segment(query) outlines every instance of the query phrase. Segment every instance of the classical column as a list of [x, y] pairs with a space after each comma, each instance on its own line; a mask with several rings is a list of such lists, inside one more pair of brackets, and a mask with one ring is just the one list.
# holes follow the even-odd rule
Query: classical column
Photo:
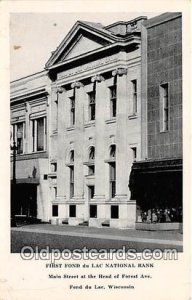
[[96, 123], [96, 128], [95, 137], [96, 135], [95, 142], [96, 140], [95, 149], [95, 194], [94, 198], [100, 200], [104, 200], [105, 198], [105, 165], [104, 161], [105, 155], [105, 145], [104, 141], [105, 123], [105, 102], [107, 98], [107, 90], [105, 82], [104, 77], [100, 75], [97, 75], [93, 77], [92, 76], [91, 81], [96, 84], [96, 115], [95, 119]]
[[58, 98], [57, 96], [58, 102], [58, 133], [57, 154], [57, 196], [58, 200], [62, 200], [65, 199], [66, 195], [66, 160], [65, 162], [66, 154], [66, 125], [67, 127], [66, 120], [66, 113], [67, 115], [66, 106], [66, 94], [65, 90], [61, 87], [57, 87], [57, 92]]
[[128, 108], [127, 83], [127, 69], [123, 68], [119, 68], [112, 72], [112, 76], [117, 76], [117, 103], [116, 126], [116, 197], [123, 200], [129, 199], [131, 195], [127, 195], [128, 189], [128, 182], [129, 176], [128, 163], [129, 161], [128, 156], [128, 152], [127, 129], [128, 131], [127, 124], [127, 120], [128, 116], [127, 112]]
[[30, 148], [30, 121], [29, 117], [30, 113], [30, 107], [29, 102], [26, 101], [25, 104], [25, 133], [24, 138], [25, 144], [24, 149], [24, 153], [29, 153], [31, 149]]
[[[46, 89], [47, 96], [46, 103], [46, 124], [44, 124], [45, 138], [44, 143], [44, 149], [46, 149], [50, 154], [50, 147], [51, 149], [50, 140], [51, 127], [50, 129], [51, 121], [51, 108], [50, 110], [51, 104], [51, 96], [52, 98], [51, 90], [48, 86]], [[47, 129], [46, 131], [45, 129], [46, 127]]]
[[84, 179], [83, 160], [83, 141], [84, 135], [83, 137], [84, 125], [84, 115], [83, 111], [84, 109], [84, 105], [83, 105], [85, 97], [83, 85], [81, 82], [73, 82], [71, 86], [72, 89], [75, 89], [75, 136], [74, 143], [75, 141], [74, 150], [74, 198], [77, 199], [82, 200], [84, 196]]

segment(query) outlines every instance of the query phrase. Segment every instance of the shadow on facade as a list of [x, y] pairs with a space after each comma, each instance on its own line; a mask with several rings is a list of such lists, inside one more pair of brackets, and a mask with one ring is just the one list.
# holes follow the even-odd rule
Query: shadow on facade
[[[130, 180], [131, 198], [137, 200], [137, 217], [136, 222], [139, 223], [149, 224], [164, 223], [182, 223], [182, 161], [178, 159], [176, 160], [154, 161], [140, 162], [134, 163], [132, 169]], [[168, 229], [169, 226], [165, 227]]]
[[11, 213], [12, 225], [15, 226], [19, 224], [32, 223], [37, 222], [37, 184], [29, 183], [19, 183], [15, 184], [11, 183]]

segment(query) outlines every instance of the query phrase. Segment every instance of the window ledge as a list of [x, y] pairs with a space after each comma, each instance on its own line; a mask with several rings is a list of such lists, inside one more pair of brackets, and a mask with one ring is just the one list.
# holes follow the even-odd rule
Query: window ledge
[[87, 127], [95, 126], [95, 119], [94, 121], [90, 121], [84, 124], [84, 128], [89, 128]]
[[75, 129], [75, 127], [73, 126], [68, 127], [66, 129], [67, 131], [71, 131]]
[[133, 115], [129, 115], [128, 118], [129, 120], [138, 118], [138, 115], [136, 114], [131, 114]]
[[160, 133], [165, 133], [169, 132], [169, 130], [161, 130]]
[[94, 179], [95, 177], [95, 175], [93, 174], [88, 175], [90, 174], [84, 176], [89, 179]]
[[83, 164], [89, 166], [93, 166], [95, 164], [95, 160], [93, 160], [91, 161], [83, 162]]
[[[16, 156], [16, 160], [26, 160], [30, 159], [43, 158], [48, 158], [48, 154], [47, 151], [37, 151], [39, 152], [34, 152], [21, 154], [17, 154]], [[13, 160], [13, 156], [11, 156], [11, 161]]]
[[57, 176], [56, 172], [52, 172], [48, 174], [48, 177], [51, 178], [56, 178]]
[[106, 125], [107, 124], [115, 123], [116, 122], [116, 118], [112, 118], [110, 119], [105, 121]]
[[105, 163], [109, 163], [116, 162], [116, 159], [115, 158], [111, 158], [109, 159], [105, 159], [104, 161]]
[[52, 135], [57, 135], [58, 134], [58, 130], [57, 129], [52, 131]]

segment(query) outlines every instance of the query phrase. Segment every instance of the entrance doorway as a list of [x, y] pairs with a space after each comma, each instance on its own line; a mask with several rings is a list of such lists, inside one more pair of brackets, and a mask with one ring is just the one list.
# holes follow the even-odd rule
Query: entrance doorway
[[31, 184], [26, 183], [22, 184], [16, 184], [16, 186], [11, 185], [11, 215], [14, 216], [16, 215], [36, 218], [37, 216], [37, 185], [35, 184]]

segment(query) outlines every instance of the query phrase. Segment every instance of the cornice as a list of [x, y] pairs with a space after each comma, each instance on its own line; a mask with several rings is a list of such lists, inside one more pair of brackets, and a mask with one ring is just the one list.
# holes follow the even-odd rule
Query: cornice
[[11, 104], [12, 104], [19, 101], [25, 100], [29, 100], [29, 99], [37, 96], [39, 97], [40, 95], [47, 96], [49, 93], [49, 91], [48, 91], [46, 86], [33, 90], [28, 90], [22, 93], [14, 95], [14, 94], [15, 93], [11, 94]]

